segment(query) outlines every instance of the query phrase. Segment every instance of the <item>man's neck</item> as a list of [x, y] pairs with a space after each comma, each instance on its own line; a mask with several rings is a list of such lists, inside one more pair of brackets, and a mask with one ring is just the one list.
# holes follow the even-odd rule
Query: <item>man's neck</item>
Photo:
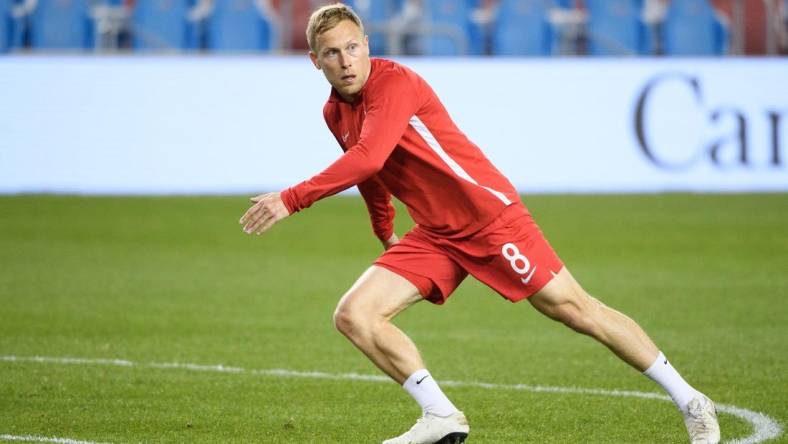
[[337, 91], [340, 97], [345, 101], [349, 103], [354, 103], [359, 94], [360, 93], [356, 93], [351, 95], [347, 95], [340, 93], [342, 92]]

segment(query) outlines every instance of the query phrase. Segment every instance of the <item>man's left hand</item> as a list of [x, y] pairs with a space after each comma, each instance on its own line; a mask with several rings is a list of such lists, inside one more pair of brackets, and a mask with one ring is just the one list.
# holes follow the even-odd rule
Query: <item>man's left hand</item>
[[243, 230], [248, 234], [255, 234], [259, 235], [266, 231], [277, 222], [290, 215], [280, 196], [279, 192], [262, 194], [251, 198], [250, 200], [253, 204], [240, 219], [239, 223], [244, 226]]
[[387, 240], [382, 242], [383, 245], [385, 250], [387, 250], [398, 243], [399, 239], [396, 234], [392, 234], [392, 236]]

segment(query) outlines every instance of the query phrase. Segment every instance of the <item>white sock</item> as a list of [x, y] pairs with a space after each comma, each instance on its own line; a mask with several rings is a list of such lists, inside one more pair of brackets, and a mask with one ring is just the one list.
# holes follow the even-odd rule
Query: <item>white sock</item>
[[678, 408], [686, 414], [687, 409], [687, 405], [699, 392], [687, 383], [682, 377], [672, 366], [661, 351], [655, 361], [643, 374], [658, 383], [669, 395]]
[[415, 372], [404, 382], [403, 387], [418, 403], [422, 407], [423, 414], [430, 413], [438, 416], [445, 417], [457, 412], [458, 410], [445, 395], [430, 374], [426, 369], [422, 369]]

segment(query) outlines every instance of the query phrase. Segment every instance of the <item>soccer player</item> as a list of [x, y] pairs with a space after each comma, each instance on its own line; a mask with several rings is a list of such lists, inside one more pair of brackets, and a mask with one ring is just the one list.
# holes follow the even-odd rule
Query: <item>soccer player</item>
[[[683, 414], [692, 443], [718, 443], [719, 431], [714, 404], [703, 394], [693, 388], [679, 374], [635, 321], [590, 296], [576, 281], [543, 236], [510, 182], [493, 166], [481, 151], [457, 128], [431, 87], [413, 71], [393, 61], [369, 58], [368, 39], [356, 14], [344, 4], [334, 4], [317, 9], [311, 16], [307, 29], [311, 60], [333, 87], [324, 109], [325, 122], [345, 153], [318, 175], [280, 192], [258, 195], [240, 220], [245, 232], [260, 234], [282, 219], [322, 199], [356, 185], [366, 203], [374, 232], [386, 250], [341, 298], [334, 315], [335, 326], [380, 369], [402, 386], [422, 408], [422, 416], [408, 432], [383, 443], [462, 443], [470, 431], [465, 415], [447, 398], [427, 369], [414, 343], [390, 321], [398, 314], [423, 299], [441, 305], [469, 273], [512, 302], [526, 300], [541, 313], [599, 341], [624, 361], [663, 387]], [[392, 194], [405, 204], [417, 225], [400, 240], [393, 231], [394, 209], [390, 202]]]

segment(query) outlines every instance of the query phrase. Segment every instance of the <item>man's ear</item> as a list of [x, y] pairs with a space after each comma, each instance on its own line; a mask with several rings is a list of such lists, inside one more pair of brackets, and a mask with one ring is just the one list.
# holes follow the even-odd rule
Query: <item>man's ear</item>
[[321, 67], [318, 60], [317, 56], [313, 51], [309, 51], [309, 56], [314, 66], [319, 70], [321, 70]]

